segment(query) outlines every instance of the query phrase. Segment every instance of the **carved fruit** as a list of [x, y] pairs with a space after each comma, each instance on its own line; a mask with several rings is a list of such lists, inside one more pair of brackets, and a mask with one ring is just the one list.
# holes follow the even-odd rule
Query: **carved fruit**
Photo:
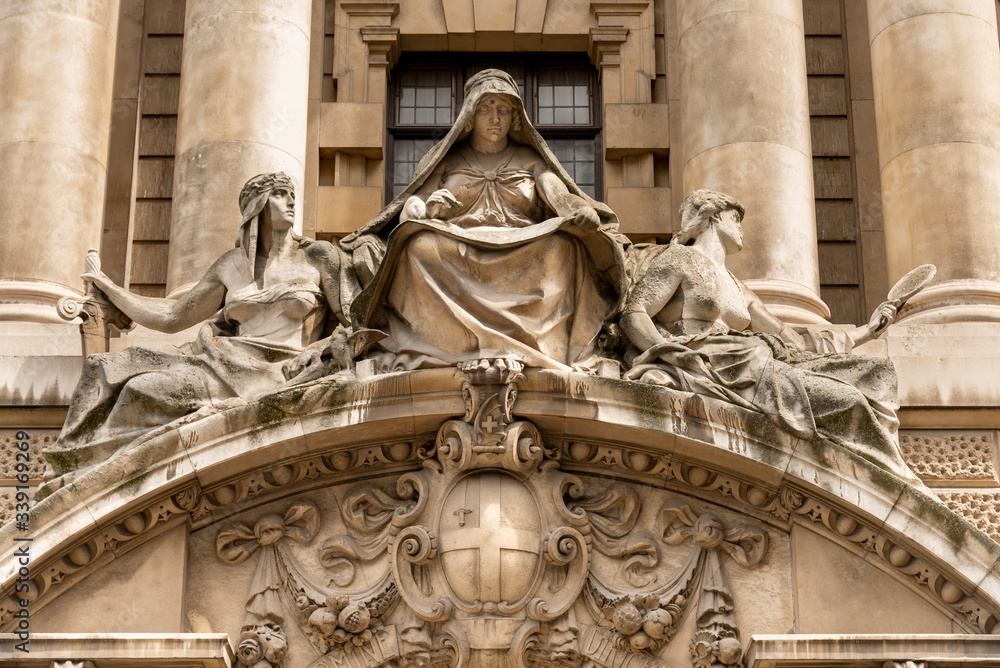
[[642, 626], [642, 616], [638, 609], [634, 604], [627, 602], [618, 606], [613, 614], [612, 621], [617, 631], [626, 635], [631, 635], [637, 632]]
[[646, 649], [650, 644], [650, 637], [642, 631], [638, 631], [630, 637], [630, 643], [633, 648], [638, 649]]
[[736, 665], [740, 658], [742, 653], [742, 647], [740, 643], [736, 638], [730, 637], [719, 639], [718, 643], [717, 656], [720, 662], [726, 665]]
[[669, 613], [661, 608], [657, 608], [648, 613], [643, 624], [643, 631], [651, 638], [659, 639], [663, 638], [667, 630], [671, 628], [673, 620]]
[[320, 631], [325, 636], [331, 635], [336, 630], [338, 620], [336, 614], [327, 607], [322, 607], [315, 610], [309, 617], [308, 623]]
[[340, 626], [350, 633], [359, 633], [368, 628], [371, 620], [371, 616], [369, 611], [366, 607], [359, 603], [353, 603], [341, 611], [338, 619]]

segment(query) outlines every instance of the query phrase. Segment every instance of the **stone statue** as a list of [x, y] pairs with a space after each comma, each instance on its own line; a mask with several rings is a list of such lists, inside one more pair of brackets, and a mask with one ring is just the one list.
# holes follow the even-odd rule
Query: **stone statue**
[[342, 242], [349, 249], [359, 235], [391, 231], [385, 258], [375, 279], [354, 302], [351, 316], [356, 326], [377, 328], [388, 334], [375, 355], [380, 369], [399, 370], [451, 365], [474, 359], [502, 356], [520, 360], [526, 365], [550, 369], [587, 368], [596, 360], [602, 324], [613, 311], [620, 291], [623, 237], [617, 234], [617, 219], [606, 206], [589, 198], [576, 185], [526, 118], [516, 83], [506, 72], [485, 69], [467, 81], [464, 104], [452, 129], [421, 161], [409, 186], [375, 218]]
[[896, 304], [884, 302], [866, 325], [843, 332], [792, 329], [769, 312], [759, 298], [725, 268], [725, 257], [742, 249], [742, 205], [729, 195], [701, 189], [688, 196], [680, 210], [682, 228], [669, 245], [653, 247], [638, 263], [637, 277], [623, 308], [620, 324], [625, 335], [641, 352], [624, 378], [714, 397], [767, 415], [778, 427], [807, 440], [821, 435], [911, 482], [917, 481], [900, 456], [897, 434], [896, 374], [891, 362], [884, 358], [847, 355], [854, 346], [869, 340], [896, 317]]
[[369, 332], [349, 336], [344, 310], [348, 295], [342, 295], [343, 275], [353, 270], [352, 258], [329, 242], [309, 240], [293, 233], [295, 196], [292, 181], [283, 173], [260, 174], [247, 182], [239, 196], [242, 221], [235, 248], [218, 259], [194, 288], [178, 300], [143, 297], [117, 286], [99, 270], [82, 276], [97, 287], [114, 305], [140, 325], [162, 332], [177, 332], [217, 316], [202, 327], [196, 340], [179, 353], [169, 354], [135, 347], [119, 352], [91, 355], [86, 361], [57, 444], [46, 453], [50, 477], [84, 469], [105, 460], [146, 431], [229, 399], [248, 400], [288, 383], [304, 382], [345, 368], [365, 344]]

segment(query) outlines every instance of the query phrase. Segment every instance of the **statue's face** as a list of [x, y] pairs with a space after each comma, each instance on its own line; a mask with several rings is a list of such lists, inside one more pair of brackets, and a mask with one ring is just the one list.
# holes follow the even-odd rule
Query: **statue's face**
[[735, 253], [742, 249], [743, 245], [743, 231], [738, 212], [731, 209], [723, 212], [719, 216], [719, 222], [717, 223], [719, 236], [725, 246], [728, 253]]
[[294, 191], [286, 188], [277, 188], [270, 193], [267, 205], [270, 221], [273, 227], [284, 228], [294, 226], [294, 208], [295, 200]]
[[514, 108], [503, 96], [492, 94], [483, 97], [478, 103], [473, 121], [473, 132], [480, 138], [493, 142], [498, 141], [506, 137], [510, 129], [514, 115]]

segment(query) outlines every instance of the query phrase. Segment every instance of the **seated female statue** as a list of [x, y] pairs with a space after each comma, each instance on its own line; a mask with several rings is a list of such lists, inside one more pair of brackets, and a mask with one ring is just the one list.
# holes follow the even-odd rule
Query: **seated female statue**
[[84, 280], [94, 283], [115, 306], [141, 326], [167, 333], [177, 332], [217, 315], [215, 320], [204, 325], [187, 352], [172, 354], [133, 347], [124, 351], [88, 356], [81, 378], [73, 396], [65, 425], [55, 446], [46, 453], [50, 477], [87, 468], [107, 459], [148, 430], [227, 399], [241, 398], [247, 400], [291, 381], [300, 382], [321, 375], [322, 359], [336, 339], [326, 339], [338, 323], [348, 324], [342, 312], [341, 273], [350, 263], [337, 248], [326, 242], [308, 240], [293, 233], [295, 195], [291, 180], [284, 173], [262, 174], [248, 180], [238, 198], [243, 217], [235, 248], [221, 256], [192, 290], [178, 300], [143, 297], [115, 285], [103, 272], [84, 274]]
[[809, 440], [818, 434], [909, 480], [916, 480], [901, 457], [897, 437], [896, 373], [889, 359], [844, 354], [854, 346], [869, 340], [895, 317], [896, 309], [889, 301], [882, 304], [868, 324], [845, 332], [798, 332], [770, 314], [759, 298], [725, 268], [725, 256], [741, 250], [743, 206], [728, 195], [701, 189], [688, 196], [680, 210], [682, 228], [668, 246], [655, 246], [639, 264], [637, 277], [622, 311], [620, 324], [626, 336], [642, 352], [624, 378], [711, 396], [765, 414], [782, 429]]
[[468, 80], [462, 109], [448, 135], [422, 159], [409, 186], [373, 220], [341, 243], [349, 249], [359, 234], [391, 231], [385, 258], [371, 285], [355, 299], [351, 314], [356, 326], [379, 328], [388, 335], [373, 356], [383, 369], [410, 369], [449, 365], [478, 358], [509, 356], [535, 367], [560, 369], [585, 368], [596, 360], [600, 330], [617, 301], [623, 238], [616, 234], [617, 220], [609, 209], [586, 196], [576, 185], [526, 118], [515, 81], [500, 70], [483, 70]]

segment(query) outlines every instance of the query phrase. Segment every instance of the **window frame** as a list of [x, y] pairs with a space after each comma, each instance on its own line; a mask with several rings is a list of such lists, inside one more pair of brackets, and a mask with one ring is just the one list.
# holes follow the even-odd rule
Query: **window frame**
[[[603, 195], [603, 119], [597, 70], [585, 53], [546, 53], [524, 52], [500, 53], [462, 52], [403, 53], [388, 76], [384, 174], [384, 204], [395, 198], [394, 189], [395, 143], [397, 139], [432, 139], [435, 143], [446, 135], [455, 120], [446, 125], [432, 124], [398, 124], [401, 70], [405, 68], [450, 68], [452, 76], [452, 119], [456, 117], [464, 102], [465, 69], [469, 61], [480, 61], [496, 67], [508, 64], [516, 64], [525, 66], [524, 88], [522, 94], [528, 119], [546, 141], [564, 139], [591, 139], [594, 143], [594, 198], [601, 199]], [[589, 78], [590, 125], [558, 124], [539, 126], [534, 122], [537, 116], [537, 69], [557, 66], [586, 68]]]

